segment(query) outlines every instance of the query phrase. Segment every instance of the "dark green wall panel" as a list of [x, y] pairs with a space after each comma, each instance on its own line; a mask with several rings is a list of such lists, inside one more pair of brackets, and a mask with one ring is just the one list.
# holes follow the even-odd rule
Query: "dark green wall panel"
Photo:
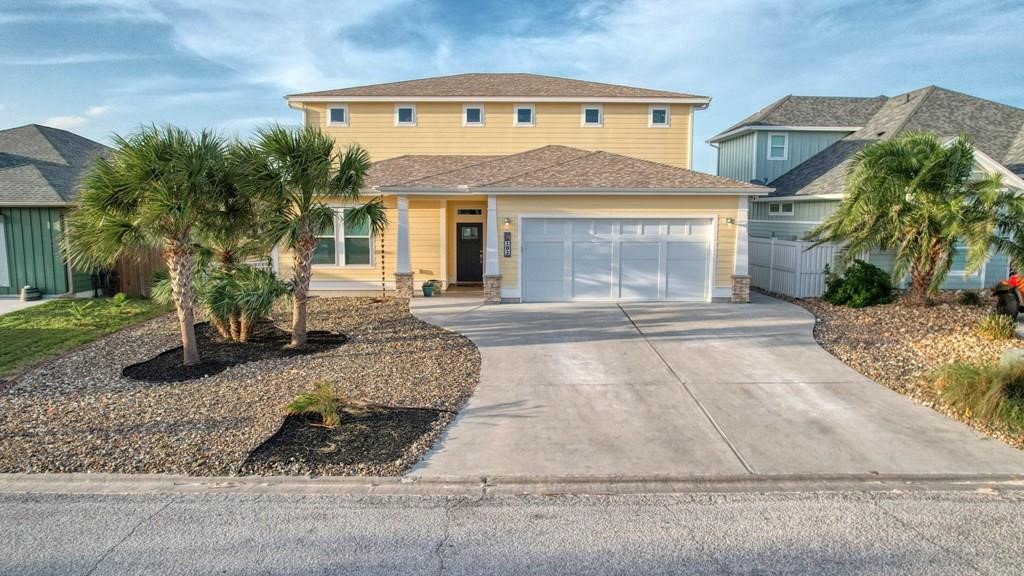
[[37, 287], [45, 294], [62, 294], [68, 291], [67, 272], [59, 247], [62, 222], [61, 218], [62, 208], [14, 208], [0, 207], [0, 214], [3, 218], [10, 283], [10, 287], [0, 287], [0, 295], [10, 295], [17, 294], [23, 285], [32, 285]]

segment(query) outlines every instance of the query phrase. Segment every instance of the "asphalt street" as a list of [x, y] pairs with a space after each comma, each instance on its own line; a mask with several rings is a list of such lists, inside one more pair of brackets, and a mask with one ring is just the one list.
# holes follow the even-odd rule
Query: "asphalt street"
[[857, 490], [650, 495], [408, 496], [250, 494], [0, 494], [0, 575], [126, 575], [489, 574], [815, 574], [819, 575], [944, 574], [1021, 574], [1024, 569], [1024, 491], [942, 490]]

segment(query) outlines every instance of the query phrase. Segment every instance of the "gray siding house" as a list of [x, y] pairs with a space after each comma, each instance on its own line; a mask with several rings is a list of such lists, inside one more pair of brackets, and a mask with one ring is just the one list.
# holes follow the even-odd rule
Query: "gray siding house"
[[[798, 278], [780, 290], [775, 270], [759, 276], [755, 270], [789, 265], [805, 251], [800, 239], [835, 210], [843, 196], [846, 175], [854, 153], [869, 143], [909, 131], [927, 131], [950, 139], [962, 133], [970, 134], [977, 151], [977, 170], [1001, 174], [1008, 188], [1024, 189], [1024, 110], [931, 85], [896, 97], [834, 97], [786, 96], [708, 140], [718, 151], [718, 175], [774, 187], [770, 195], [752, 202], [750, 213], [752, 283], [757, 286], [771, 276], [772, 289], [796, 296], [819, 295], [822, 287], [820, 265], [831, 257], [810, 256], [811, 268], [795, 263], [798, 273], [817, 275], [802, 284]], [[1010, 267], [1007, 256], [995, 253], [982, 271], [972, 275], [964, 274], [965, 257], [958, 255], [945, 285], [946, 289], [985, 288], [1006, 277]], [[892, 258], [884, 253], [871, 253], [867, 260], [889, 270]], [[779, 259], [776, 244], [798, 244], [789, 256]], [[770, 246], [762, 239], [777, 239]], [[834, 254], [836, 247], [829, 247], [828, 254]]]

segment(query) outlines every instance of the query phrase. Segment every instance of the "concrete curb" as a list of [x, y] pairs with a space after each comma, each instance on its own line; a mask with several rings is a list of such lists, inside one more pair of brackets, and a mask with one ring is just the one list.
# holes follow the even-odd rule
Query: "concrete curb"
[[891, 491], [1024, 491], [1024, 475], [883, 476], [869, 475], [780, 475], [697, 477], [662, 476], [640, 477], [623, 476], [449, 477], [426, 478], [413, 476], [401, 477], [194, 477], [179, 475], [139, 474], [32, 474], [0, 473], [0, 494], [95, 494], [128, 495], [184, 494], [286, 495], [478, 496], [547, 495], [612, 495], [645, 494], [813, 492], [859, 491], [866, 492]]

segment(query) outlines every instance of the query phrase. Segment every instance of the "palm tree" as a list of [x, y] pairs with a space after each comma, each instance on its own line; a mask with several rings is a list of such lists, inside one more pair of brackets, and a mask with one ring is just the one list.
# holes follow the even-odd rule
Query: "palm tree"
[[[242, 181], [252, 194], [272, 207], [270, 213], [274, 214], [269, 233], [274, 242], [283, 242], [294, 254], [292, 288], [293, 304], [292, 347], [300, 347], [306, 344], [307, 303], [313, 258], [319, 233], [333, 228], [336, 212], [324, 202], [328, 199], [343, 204], [361, 203], [361, 193], [370, 162], [368, 153], [357, 145], [350, 146], [343, 154], [336, 154], [333, 139], [315, 127], [296, 129], [273, 126], [258, 130], [254, 143], [240, 146], [236, 155], [243, 172]], [[388, 223], [381, 200], [373, 199], [345, 212], [348, 222], [367, 223], [374, 234], [382, 234]]]
[[99, 158], [83, 178], [76, 206], [68, 216], [64, 243], [72, 264], [88, 267], [109, 266], [122, 257], [133, 257], [156, 246], [163, 251], [170, 276], [173, 300], [177, 311], [185, 365], [199, 363], [199, 356], [195, 337], [193, 304], [193, 277], [195, 269], [194, 238], [204, 219], [222, 203], [223, 196], [231, 189], [225, 140], [207, 131], [195, 134], [173, 126], [158, 127], [150, 126], [124, 137], [114, 135], [115, 149], [111, 156]]
[[829, 242], [845, 244], [843, 258], [847, 263], [870, 250], [894, 251], [893, 278], [910, 277], [909, 301], [927, 306], [945, 279], [952, 265], [956, 244], [961, 243], [967, 247], [967, 272], [975, 272], [986, 262], [993, 247], [999, 248], [1021, 223], [1013, 220], [1013, 214], [1022, 214], [1021, 200], [1003, 188], [999, 176], [973, 178], [974, 149], [966, 134], [946, 144], [930, 133], [906, 133], [865, 147], [854, 156], [847, 181], [845, 197], [836, 211], [807, 235], [818, 244]]

